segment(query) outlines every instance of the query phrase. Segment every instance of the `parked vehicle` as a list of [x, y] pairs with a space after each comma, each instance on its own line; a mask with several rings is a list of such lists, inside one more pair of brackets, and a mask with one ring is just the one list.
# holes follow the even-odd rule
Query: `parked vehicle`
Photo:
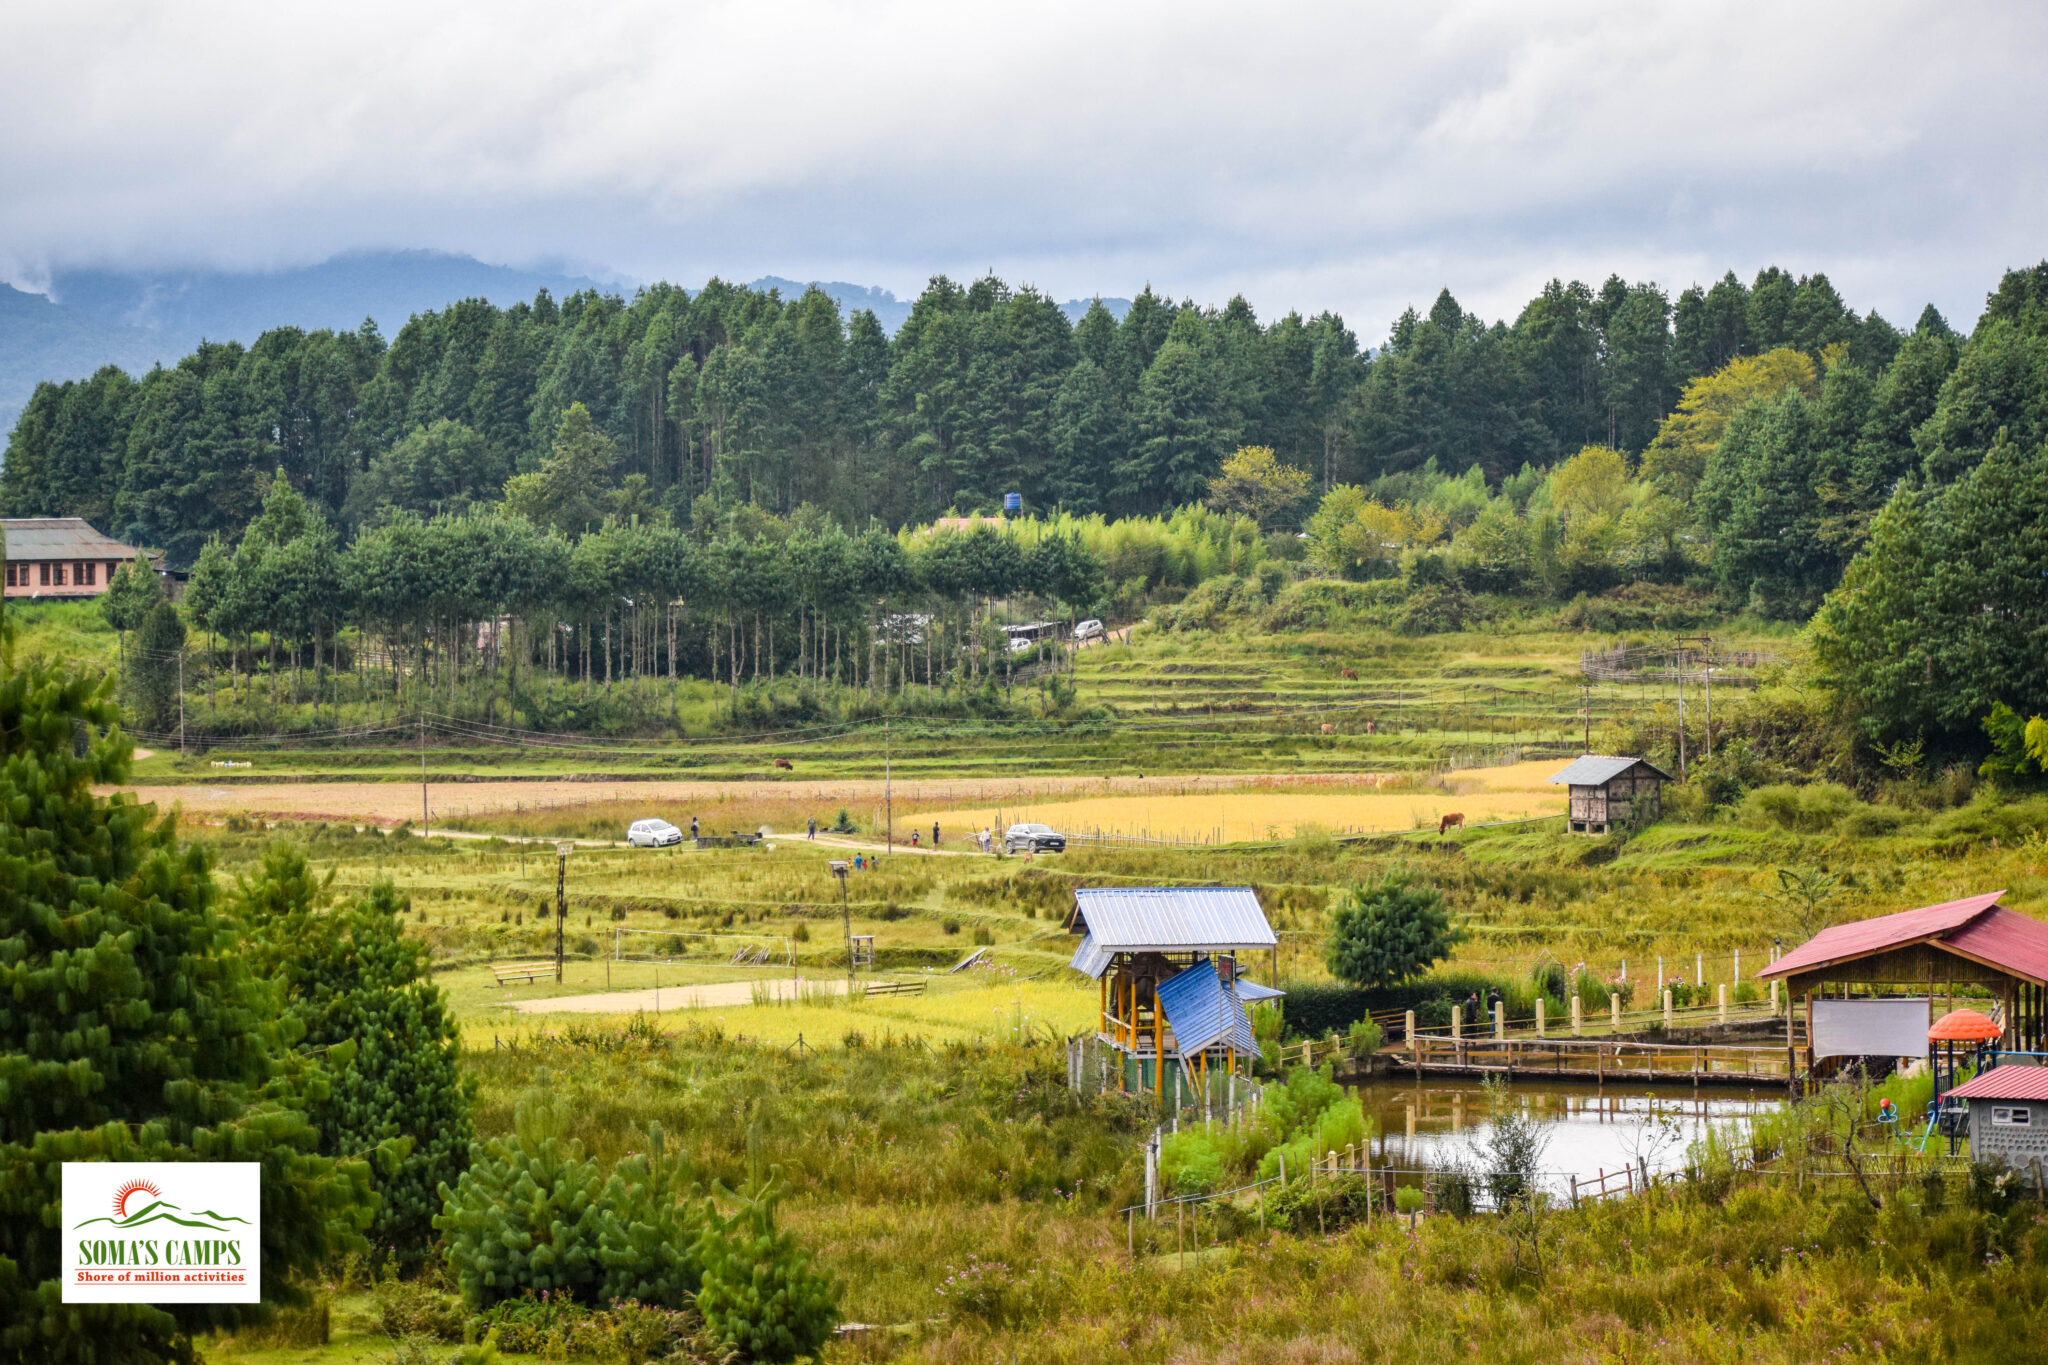
[[666, 820], [652, 818], [636, 821], [630, 826], [627, 835], [628, 845], [636, 847], [664, 847], [680, 844], [684, 838], [682, 830]]
[[1101, 638], [1105, 635], [1105, 627], [1103, 622], [1098, 619], [1091, 618], [1081, 621], [1074, 629], [1074, 639], [1078, 641]]
[[1041, 823], [1019, 823], [1008, 826], [1003, 835], [1003, 849], [1005, 853], [1040, 852], [1063, 852], [1066, 846], [1064, 835]]
[[1034, 639], [1013, 636], [1007, 642], [1007, 652], [1013, 655], [1034, 649], [1038, 642]]

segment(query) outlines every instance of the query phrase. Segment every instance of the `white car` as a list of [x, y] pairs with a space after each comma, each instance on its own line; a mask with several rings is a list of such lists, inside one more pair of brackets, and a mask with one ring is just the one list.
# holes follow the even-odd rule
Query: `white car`
[[1022, 637], [1010, 637], [1007, 646], [1007, 653], [1014, 654], [1025, 652], [1035, 647], [1038, 641]]
[[683, 833], [676, 825], [661, 819], [643, 819], [632, 824], [627, 833], [627, 844], [637, 847], [662, 847], [680, 844], [684, 838]]
[[1092, 618], [1080, 622], [1074, 629], [1074, 639], [1078, 641], [1103, 637], [1105, 633], [1105, 626], [1101, 620]]

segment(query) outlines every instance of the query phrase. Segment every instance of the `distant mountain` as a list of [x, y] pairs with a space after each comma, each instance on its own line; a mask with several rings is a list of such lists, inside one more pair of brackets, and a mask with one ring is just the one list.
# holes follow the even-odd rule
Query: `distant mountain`
[[[765, 276], [751, 282], [750, 287], [758, 290], [777, 289], [787, 301], [797, 298], [813, 283], [839, 305], [844, 314], [862, 307], [872, 311], [886, 334], [893, 336], [909, 315], [913, 302], [899, 299], [889, 290], [837, 281], [801, 282], [778, 276]], [[1068, 300], [1060, 306], [1070, 321], [1077, 322], [1087, 312], [1092, 300]], [[1102, 303], [1120, 322], [1131, 307], [1131, 300], [1120, 298], [1103, 298]]]
[[162, 358], [174, 358], [183, 348], [141, 328], [104, 321], [0, 282], [0, 434], [9, 431], [38, 381], [48, 378], [84, 378], [108, 363], [139, 372]]
[[63, 270], [52, 277], [50, 294], [59, 304], [101, 322], [145, 329], [187, 343], [207, 340], [249, 342], [266, 330], [280, 326], [353, 330], [367, 317], [375, 319], [388, 339], [415, 313], [441, 308], [464, 298], [483, 297], [500, 306], [530, 300], [544, 286], [557, 296], [604, 285], [583, 276], [486, 264], [468, 256], [432, 251], [352, 252], [315, 265], [267, 272]]

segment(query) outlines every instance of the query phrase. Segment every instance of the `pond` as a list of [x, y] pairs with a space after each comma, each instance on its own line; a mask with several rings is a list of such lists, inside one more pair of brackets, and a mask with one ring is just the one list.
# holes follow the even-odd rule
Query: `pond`
[[[1516, 1083], [1505, 1092], [1508, 1101], [1537, 1120], [1545, 1141], [1541, 1163], [1545, 1187], [1558, 1196], [1568, 1195], [1572, 1176], [1584, 1181], [1644, 1163], [1653, 1174], [1682, 1168], [1689, 1145], [1711, 1125], [1733, 1127], [1741, 1120], [1777, 1110], [1784, 1102], [1778, 1092], [1611, 1085], [1602, 1087]], [[1433, 1169], [1460, 1157], [1470, 1164], [1491, 1136], [1494, 1116], [1485, 1087], [1476, 1081], [1437, 1079], [1421, 1083], [1378, 1082], [1354, 1088], [1374, 1129], [1374, 1165]]]

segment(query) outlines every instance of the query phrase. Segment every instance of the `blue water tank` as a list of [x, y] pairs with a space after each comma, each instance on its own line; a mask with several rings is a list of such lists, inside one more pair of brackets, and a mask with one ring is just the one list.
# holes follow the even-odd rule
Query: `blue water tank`
[[1004, 495], [1003, 504], [1005, 513], [1010, 514], [1020, 513], [1022, 509], [1021, 493], [1010, 492]]

